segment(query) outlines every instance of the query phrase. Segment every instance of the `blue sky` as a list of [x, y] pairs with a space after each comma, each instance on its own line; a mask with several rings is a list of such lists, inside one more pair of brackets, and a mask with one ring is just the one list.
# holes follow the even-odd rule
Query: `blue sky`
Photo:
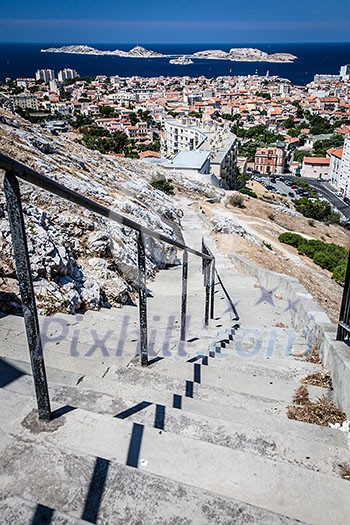
[[350, 41], [350, 0], [338, 0], [332, 4], [327, 0], [295, 0], [291, 1], [275, 0], [176, 0], [147, 0], [143, 1], [97, 0], [0, 0], [0, 41], [6, 42], [127, 43], [199, 43], [290, 42], [333, 42]]

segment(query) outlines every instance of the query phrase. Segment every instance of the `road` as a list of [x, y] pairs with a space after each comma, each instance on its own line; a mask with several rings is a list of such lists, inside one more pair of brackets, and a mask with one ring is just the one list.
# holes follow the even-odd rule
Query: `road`
[[313, 187], [318, 191], [341, 213], [348, 219], [350, 219], [350, 206], [348, 205], [340, 198], [329, 189], [326, 185], [328, 183], [321, 182], [313, 179], [307, 178], [300, 178], [306, 181]]
[[326, 200], [348, 219], [350, 219], [350, 207], [329, 188], [325, 182], [309, 178], [301, 177], [294, 177], [290, 174], [285, 174], [283, 175], [279, 175], [279, 177], [291, 178], [299, 180], [303, 180], [307, 182], [319, 192], [323, 195]]

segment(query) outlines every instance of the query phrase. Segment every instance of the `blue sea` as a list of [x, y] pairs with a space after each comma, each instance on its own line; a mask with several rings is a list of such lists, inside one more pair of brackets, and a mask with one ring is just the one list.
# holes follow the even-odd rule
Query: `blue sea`
[[[294, 84], [303, 85], [311, 81], [316, 73], [338, 74], [341, 65], [350, 64], [350, 43], [318, 43], [264, 44], [255, 43], [239, 44], [145, 44], [145, 48], [167, 54], [190, 54], [196, 51], [208, 49], [221, 49], [227, 51], [233, 47], [254, 47], [269, 53], [280, 52], [292, 53], [299, 58], [293, 63], [285, 64], [241, 62], [235, 62], [216, 60], [195, 60], [193, 64], [185, 66], [169, 64], [169, 58], [150, 59], [122, 58], [118, 57], [41, 53], [41, 48], [58, 47], [64, 44], [43, 43], [29, 44], [0, 43], [0, 81], [5, 78], [32, 77], [37, 69], [46, 68], [54, 69], [57, 73], [62, 68], [75, 68], [81, 76], [92, 76], [100, 74], [110, 75], [129, 76], [137, 75], [147, 77], [170, 76], [184, 76], [197, 77], [202, 75], [208, 78], [229, 75], [248, 75], [256, 72], [260, 75], [264, 75], [269, 71], [270, 75], [277, 75], [291, 80]], [[99, 49], [117, 49], [128, 50], [137, 44], [88, 44]]]

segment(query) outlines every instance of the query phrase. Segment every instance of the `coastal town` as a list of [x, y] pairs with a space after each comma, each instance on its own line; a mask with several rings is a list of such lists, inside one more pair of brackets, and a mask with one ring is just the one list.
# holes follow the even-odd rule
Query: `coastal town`
[[69, 68], [56, 72], [49, 69], [39, 70], [30, 78], [6, 79], [0, 86], [0, 104], [45, 127], [55, 133], [70, 133], [72, 138], [90, 148], [111, 156], [138, 158], [160, 165], [167, 169], [184, 171], [187, 176], [228, 189], [237, 189], [240, 175], [271, 176], [289, 174], [328, 182], [334, 191], [347, 202], [350, 196], [350, 65], [344, 65], [338, 75], [316, 75], [313, 81], [304, 86], [293, 85], [288, 79], [268, 75], [226, 76], [213, 78], [169, 77], [139, 77], [100, 76], [80, 78], [78, 72]]

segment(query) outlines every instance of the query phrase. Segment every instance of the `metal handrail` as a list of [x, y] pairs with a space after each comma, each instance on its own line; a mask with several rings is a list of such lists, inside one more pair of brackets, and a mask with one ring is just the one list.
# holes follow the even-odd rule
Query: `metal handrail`
[[202, 252], [191, 248], [181, 242], [149, 229], [122, 215], [58, 183], [5, 155], [0, 152], [0, 169], [5, 170], [4, 188], [14, 252], [17, 276], [20, 290], [33, 377], [37, 400], [39, 419], [51, 420], [51, 410], [42, 345], [28, 250], [20, 190], [18, 178], [85, 208], [95, 213], [132, 229], [138, 232], [138, 241], [139, 305], [140, 333], [141, 365], [148, 365], [147, 327], [146, 255], [145, 251], [144, 236], [147, 235], [183, 250], [183, 267], [181, 313], [181, 340], [185, 340], [186, 326], [187, 283], [188, 253], [201, 257], [203, 265], [204, 283], [206, 292], [205, 313], [205, 324], [208, 325], [209, 315], [213, 320], [214, 312], [214, 292], [215, 258], [203, 241], [202, 246]]
[[340, 311], [337, 333], [336, 339], [341, 341], [350, 340], [350, 254], [349, 252], [347, 267], [341, 306]]
[[211, 259], [208, 255], [191, 248], [182, 243], [167, 236], [142, 226], [134, 221], [88, 198], [45, 176], [5, 155], [0, 152], [0, 169], [5, 170], [7, 174], [12, 174], [24, 181], [28, 182], [67, 200], [118, 223], [144, 234], [172, 245], [182, 250], [186, 250], [191, 253], [204, 259]]

